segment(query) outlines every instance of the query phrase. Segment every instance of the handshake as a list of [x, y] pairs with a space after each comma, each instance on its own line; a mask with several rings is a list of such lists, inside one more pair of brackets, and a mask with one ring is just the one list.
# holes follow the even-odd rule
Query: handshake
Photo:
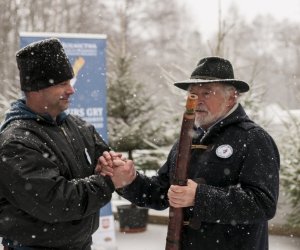
[[[134, 164], [132, 160], [128, 160], [119, 153], [112, 151], [108, 152], [106, 150], [100, 158], [99, 156], [95, 172], [103, 176], [110, 176], [113, 183], [116, 189], [125, 187], [130, 184], [135, 180], [136, 176], [136, 170]], [[186, 186], [171, 185], [167, 193], [168, 197], [169, 204], [174, 207], [185, 207], [194, 206], [196, 190], [198, 185], [194, 180], [188, 179]]]
[[103, 176], [110, 176], [113, 183], [116, 189], [124, 187], [132, 183], [136, 177], [136, 170], [134, 164], [132, 160], [128, 160], [124, 157], [123, 157], [121, 153], [117, 153], [113, 151], [108, 152], [106, 150], [100, 158], [99, 156], [98, 161], [95, 170], [95, 172]]

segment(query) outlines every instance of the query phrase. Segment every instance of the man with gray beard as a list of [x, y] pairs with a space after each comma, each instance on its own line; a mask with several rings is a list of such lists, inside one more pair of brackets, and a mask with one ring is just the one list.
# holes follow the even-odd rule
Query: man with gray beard
[[117, 185], [119, 194], [139, 206], [160, 210], [164, 209], [170, 206], [184, 209], [184, 218], [185, 222], [182, 231], [182, 240], [180, 250], [196, 250], [200, 249], [211, 250], [268, 250], [268, 221], [275, 215], [278, 197], [280, 160], [276, 144], [267, 132], [248, 117], [239, 101], [240, 94], [249, 90], [248, 84], [243, 81], [235, 80], [232, 65], [228, 60], [217, 57], [202, 58], [188, 80], [174, 83], [176, 86], [198, 96], [198, 102], [196, 110], [195, 130], [186, 186], [171, 185], [176, 162], [178, 142], [176, 142], [170, 152], [166, 162], [159, 170], [156, 176], [150, 178], [136, 171], [132, 161], [116, 158], [113, 152], [105, 152], [100, 159], [101, 163], [96, 169], [103, 175], [109, 175]]

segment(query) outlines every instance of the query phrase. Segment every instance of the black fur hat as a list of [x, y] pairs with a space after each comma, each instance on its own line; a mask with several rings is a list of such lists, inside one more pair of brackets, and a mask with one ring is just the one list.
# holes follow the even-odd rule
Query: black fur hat
[[60, 41], [56, 38], [51, 38], [32, 43], [21, 49], [16, 53], [16, 57], [17, 63], [19, 69], [20, 77], [21, 89], [24, 91], [37, 91], [57, 84], [64, 81], [72, 79], [74, 75], [73, 69], [66, 54]]

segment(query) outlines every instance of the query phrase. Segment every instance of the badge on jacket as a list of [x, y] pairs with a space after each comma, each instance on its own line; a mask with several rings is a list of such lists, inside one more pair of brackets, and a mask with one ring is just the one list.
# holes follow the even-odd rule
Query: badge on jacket
[[216, 150], [216, 155], [221, 158], [229, 158], [233, 153], [233, 149], [230, 145], [226, 144], [222, 145], [220, 145]]

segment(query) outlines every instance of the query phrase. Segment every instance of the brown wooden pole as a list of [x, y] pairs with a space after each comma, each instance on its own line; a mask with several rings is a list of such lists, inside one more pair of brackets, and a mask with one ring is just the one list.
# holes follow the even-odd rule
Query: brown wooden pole
[[[194, 94], [190, 94], [187, 99], [186, 105], [186, 109], [184, 113], [182, 123], [179, 141], [178, 148], [176, 163], [175, 171], [170, 184], [183, 186], [186, 185], [187, 179], [187, 173], [189, 164], [191, 147], [192, 143], [193, 128], [195, 119], [195, 110], [197, 105], [197, 101], [198, 97]], [[166, 250], [181, 250], [181, 235], [183, 223], [183, 208], [175, 208], [170, 206], [169, 213], [169, 217], [168, 230], [166, 242]]]

